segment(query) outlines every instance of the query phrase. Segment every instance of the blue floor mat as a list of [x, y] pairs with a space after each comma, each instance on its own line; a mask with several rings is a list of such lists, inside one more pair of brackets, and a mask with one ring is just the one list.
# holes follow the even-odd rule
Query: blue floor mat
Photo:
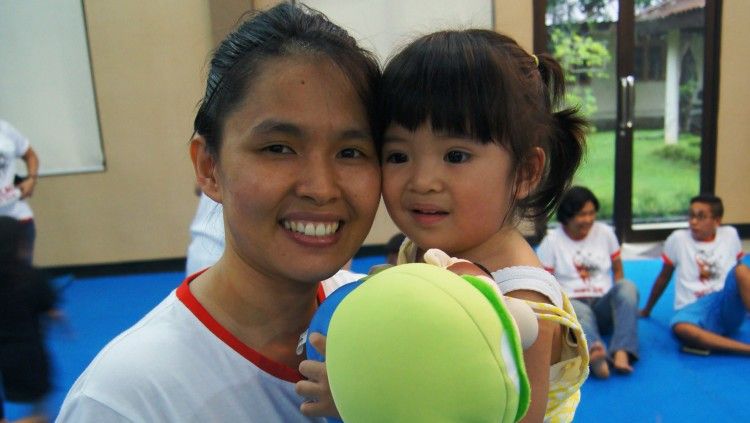
[[[670, 284], [649, 319], [641, 319], [639, 323], [639, 337], [641, 344], [641, 360], [636, 364], [634, 374], [627, 376], [614, 375], [606, 381], [590, 379], [584, 384], [581, 403], [576, 414], [575, 422], [673, 422], [748, 421], [747, 407], [742, 405], [750, 395], [750, 358], [716, 354], [705, 357], [681, 353], [668, 328], [673, 302], [673, 283]], [[105, 277], [72, 280], [61, 278], [54, 282], [62, 289], [62, 308], [66, 316], [66, 321], [50, 324], [48, 342], [54, 368], [54, 389], [48, 400], [50, 415], [56, 416], [66, 393], [75, 380], [102, 347], [116, 335], [137, 321], [181, 282], [184, 276], [181, 272]], [[625, 260], [625, 275], [639, 285], [641, 304], [645, 303], [652, 283], [661, 268], [660, 260]], [[383, 261], [383, 257], [367, 257], [354, 260], [352, 271], [363, 272]], [[22, 408], [15, 404], [6, 404], [6, 412], [10, 420], [20, 417]], [[738, 338], [750, 343], [750, 320], [746, 319]]]
[[[132, 325], [163, 299], [171, 290], [178, 286], [185, 276], [182, 272], [104, 277], [77, 279], [71, 283], [69, 275], [53, 280], [53, 285], [60, 290], [60, 306], [65, 316], [62, 321], [49, 323], [47, 344], [53, 368], [53, 390], [47, 400], [48, 414], [54, 418], [57, 414], [67, 392], [80, 374], [103, 346], [118, 334]], [[9, 421], [22, 417], [25, 407], [12, 403], [6, 403], [6, 414]]]
[[[614, 374], [607, 380], [590, 379], [583, 385], [582, 398], [576, 416], [576, 422], [723, 422], [735, 422], [748, 421], [748, 407], [743, 405], [750, 394], [750, 358], [716, 353], [703, 357], [680, 352], [679, 345], [669, 330], [669, 323], [673, 312], [674, 282], [671, 282], [654, 309], [650, 318], [639, 320], [640, 361], [635, 364], [635, 373], [625, 376]], [[624, 267], [626, 276], [634, 281], [639, 288], [642, 306], [646, 302], [652, 283], [661, 269], [661, 260], [625, 260]], [[750, 342], [750, 320], [746, 319], [737, 337], [745, 342]]]

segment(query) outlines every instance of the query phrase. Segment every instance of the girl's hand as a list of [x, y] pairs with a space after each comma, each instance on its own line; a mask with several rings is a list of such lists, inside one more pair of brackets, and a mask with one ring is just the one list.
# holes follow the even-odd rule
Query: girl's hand
[[[329, 385], [325, 363], [312, 360], [305, 360], [300, 363], [299, 371], [306, 379], [296, 383], [295, 391], [307, 400], [299, 407], [303, 415], [310, 417], [331, 417], [340, 418], [339, 413], [335, 406]], [[325, 351], [326, 337], [318, 333], [311, 333], [310, 338], [311, 344], [325, 357]]]

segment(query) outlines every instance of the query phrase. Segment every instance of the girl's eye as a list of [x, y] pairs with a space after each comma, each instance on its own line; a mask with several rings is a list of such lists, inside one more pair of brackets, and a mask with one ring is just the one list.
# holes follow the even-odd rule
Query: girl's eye
[[284, 145], [278, 144], [274, 144], [276, 145], [270, 145], [263, 148], [263, 151], [266, 151], [271, 153], [280, 154], [292, 154], [295, 152], [289, 147]]
[[400, 163], [404, 163], [408, 161], [408, 157], [406, 154], [398, 152], [392, 152], [394, 153], [390, 153], [386, 154], [384, 162], [391, 163], [397, 164]]
[[471, 156], [470, 154], [462, 151], [453, 150], [448, 152], [444, 157], [444, 160], [449, 163], [462, 163], [468, 160]]
[[338, 153], [338, 157], [343, 158], [359, 158], [364, 156], [363, 152], [355, 148], [347, 148]]

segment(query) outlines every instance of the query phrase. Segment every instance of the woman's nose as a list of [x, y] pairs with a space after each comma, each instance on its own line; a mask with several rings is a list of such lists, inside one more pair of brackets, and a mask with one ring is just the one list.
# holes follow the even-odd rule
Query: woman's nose
[[334, 200], [340, 196], [339, 182], [333, 161], [322, 157], [309, 157], [305, 162], [300, 171], [296, 176], [298, 180], [296, 192], [299, 196], [311, 199], [314, 203], [320, 205], [328, 203]]

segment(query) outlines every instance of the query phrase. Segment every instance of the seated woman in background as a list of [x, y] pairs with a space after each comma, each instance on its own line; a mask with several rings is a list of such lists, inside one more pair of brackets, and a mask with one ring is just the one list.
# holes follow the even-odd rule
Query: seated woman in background
[[[571, 188], [562, 198], [557, 214], [560, 225], [542, 240], [537, 253], [544, 266], [557, 278], [563, 290], [570, 298], [588, 341], [590, 355], [591, 371], [598, 378], [608, 378], [610, 360], [617, 372], [627, 374], [633, 371], [632, 363], [638, 359], [637, 321], [638, 317], [638, 292], [636, 286], [624, 277], [619, 243], [611, 227], [595, 220], [600, 205], [594, 194], [588, 188], [577, 186]], [[607, 348], [601, 338], [601, 333], [612, 334], [608, 355]]]

